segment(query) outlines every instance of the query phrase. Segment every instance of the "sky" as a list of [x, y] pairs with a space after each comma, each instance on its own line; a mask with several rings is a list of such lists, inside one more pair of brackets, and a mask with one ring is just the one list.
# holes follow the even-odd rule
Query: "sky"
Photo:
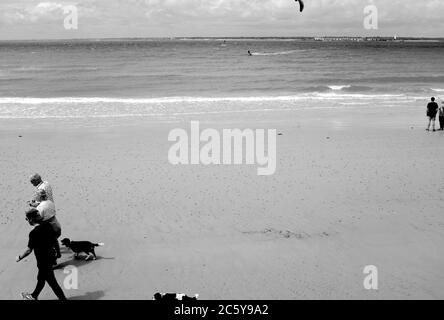
[[[300, 14], [298, 4], [293, 0], [80, 0], [74, 1], [52, 0], [0, 0], [0, 40], [25, 39], [113, 38], [132, 37], [216, 37], [327, 36], [339, 35], [350, 36], [391, 36], [444, 37], [444, 0], [305, 0], [305, 10]], [[63, 11], [69, 6], [74, 6], [78, 12], [77, 29], [65, 28], [65, 21], [72, 11]], [[364, 9], [370, 5], [374, 6], [371, 12], [372, 16], [377, 12], [377, 29], [364, 28], [364, 20], [370, 13]]]

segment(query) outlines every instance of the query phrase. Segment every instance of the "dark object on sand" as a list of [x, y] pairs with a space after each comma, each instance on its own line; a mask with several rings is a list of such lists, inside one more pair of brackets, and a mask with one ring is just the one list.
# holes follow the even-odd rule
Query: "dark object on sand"
[[284, 134], [282, 133], [278, 133], [278, 136], [282, 136]]
[[300, 12], [303, 12], [305, 6], [303, 1], [301, 0], [296, 0], [294, 1], [299, 2], [300, 8]]
[[95, 252], [94, 248], [98, 246], [102, 246], [105, 244], [101, 243], [93, 243], [89, 241], [72, 241], [67, 238], [63, 238], [65, 239], [61, 240], [62, 245], [63, 245], [69, 248], [74, 252], [76, 257], [80, 254], [79, 253], [83, 252], [87, 254], [87, 256], [85, 259], [87, 261], [92, 253], [93, 256], [94, 261], [97, 258]]
[[158, 292], [154, 294], [153, 299], [153, 300], [168, 301], [178, 301], [176, 300], [185, 301], [197, 301], [197, 297], [198, 295], [193, 296], [195, 297], [190, 297], [184, 294], [170, 293], [160, 293]]
[[20, 138], [22, 138], [22, 135], [17, 136]]

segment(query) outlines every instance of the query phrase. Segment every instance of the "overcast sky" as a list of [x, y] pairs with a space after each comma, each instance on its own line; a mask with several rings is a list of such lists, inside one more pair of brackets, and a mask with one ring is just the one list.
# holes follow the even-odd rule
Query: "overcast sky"
[[[444, 0], [304, 0], [306, 7], [303, 13], [299, 12], [298, 4], [293, 0], [79, 0], [75, 1], [7, 0], [0, 0], [0, 39], [32, 39], [124, 37], [237, 36], [310, 36], [323, 35], [394, 36], [415, 36], [444, 37]], [[366, 30], [363, 25], [365, 7], [373, 2], [378, 10], [379, 25], [377, 30]], [[65, 16], [63, 8], [68, 5], [75, 5], [78, 10], [78, 30], [65, 30], [63, 21]]]

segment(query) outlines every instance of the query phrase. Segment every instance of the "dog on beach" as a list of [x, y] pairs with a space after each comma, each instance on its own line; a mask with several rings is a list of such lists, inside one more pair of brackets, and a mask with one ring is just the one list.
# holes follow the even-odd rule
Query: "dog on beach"
[[182, 301], [196, 301], [199, 295], [197, 293], [194, 297], [190, 297], [184, 294], [170, 293], [160, 293], [158, 292], [154, 294], [153, 299], [154, 300], [173, 301], [179, 300]]
[[84, 260], [88, 260], [91, 256], [92, 254], [93, 261], [97, 259], [95, 252], [95, 247], [102, 246], [104, 246], [104, 243], [93, 243], [89, 241], [72, 241], [68, 238], [64, 238], [61, 242], [65, 247], [69, 248], [75, 253], [75, 257], [78, 257], [81, 252], [88, 254]]

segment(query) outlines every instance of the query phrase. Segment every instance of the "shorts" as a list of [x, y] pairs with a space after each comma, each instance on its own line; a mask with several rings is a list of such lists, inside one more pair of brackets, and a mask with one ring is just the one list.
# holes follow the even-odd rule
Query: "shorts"
[[56, 236], [56, 238], [59, 238], [61, 235], [61, 226], [59, 222], [58, 221], [55, 216], [50, 219], [46, 221], [45, 222], [45, 223], [49, 223], [51, 225]]

